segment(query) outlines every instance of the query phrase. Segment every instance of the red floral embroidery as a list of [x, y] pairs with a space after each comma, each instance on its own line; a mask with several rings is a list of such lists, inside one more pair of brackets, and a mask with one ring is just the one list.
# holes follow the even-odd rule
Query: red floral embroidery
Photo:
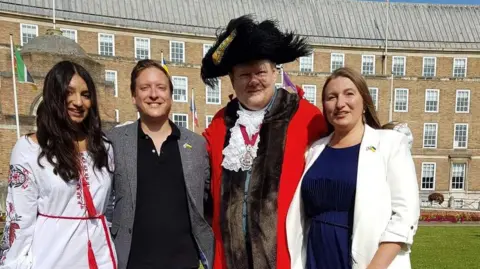
[[31, 173], [31, 172], [22, 166], [17, 164], [18, 165], [10, 165], [9, 169], [10, 167], [8, 182], [8, 186], [14, 188], [21, 187], [25, 190], [28, 186], [29, 182], [29, 177]]
[[86, 157], [82, 153], [81, 158], [81, 165], [80, 178], [77, 183], [76, 188], [76, 194], [78, 201], [79, 206], [82, 210], [85, 209], [85, 204], [84, 197], [82, 189], [82, 181], [86, 182], [88, 187], [90, 187], [89, 181], [88, 166]]
[[8, 204], [7, 213], [7, 221], [5, 231], [6, 231], [3, 236], [2, 244], [8, 243], [8, 246], [11, 246], [14, 242], [16, 238], [16, 232], [19, 228], [20, 230], [20, 225], [17, 223], [20, 222], [22, 217], [17, 214], [14, 207], [13, 203], [9, 202]]

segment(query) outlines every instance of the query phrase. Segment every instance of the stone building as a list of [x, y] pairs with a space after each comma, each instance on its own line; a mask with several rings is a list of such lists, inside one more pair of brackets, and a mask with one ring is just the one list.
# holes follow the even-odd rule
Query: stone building
[[202, 83], [199, 73], [202, 57], [213, 42], [217, 29], [226, 25], [231, 18], [251, 13], [259, 19], [276, 18], [282, 27], [307, 36], [314, 47], [314, 54], [284, 66], [284, 70], [294, 82], [304, 88], [308, 100], [321, 108], [321, 90], [326, 77], [338, 67], [349, 66], [363, 73], [368, 82], [381, 122], [386, 124], [390, 119], [407, 122], [414, 135], [413, 153], [423, 200], [432, 192], [444, 193], [446, 199], [453, 197], [453, 206], [460, 208], [477, 208], [480, 195], [480, 122], [475, 120], [480, 114], [475, 108], [480, 102], [480, 6], [473, 6], [390, 3], [387, 36], [386, 4], [379, 2], [344, 0], [241, 0], [161, 0], [148, 1], [132, 0], [76, 1], [56, 0], [56, 29], [61, 30], [64, 37], [46, 34], [52, 27], [52, 1], [5, 0], [0, 2], [0, 160], [5, 164], [0, 167], [0, 178], [6, 180], [10, 150], [16, 141], [10, 58], [9, 33], [13, 34], [15, 44], [23, 46], [22, 54], [39, 90], [34, 92], [28, 84], [18, 84], [20, 120], [23, 134], [33, 130], [34, 116], [46, 72], [57, 60], [71, 57], [85, 64], [95, 76], [101, 101], [102, 118], [108, 125], [137, 119], [137, 112], [131, 101], [129, 87], [130, 71], [138, 59], [149, 58], [160, 61], [164, 57], [175, 83], [172, 120], [193, 130], [192, 118], [189, 108], [193, 92], [200, 125], [194, 131], [201, 133], [217, 110], [227, 103], [229, 94], [233, 93], [228, 77], [222, 78], [218, 88], [209, 88]]

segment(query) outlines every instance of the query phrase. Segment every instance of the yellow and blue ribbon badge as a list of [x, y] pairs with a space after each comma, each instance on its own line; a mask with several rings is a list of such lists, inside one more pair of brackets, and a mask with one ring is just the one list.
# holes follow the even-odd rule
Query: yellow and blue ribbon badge
[[376, 152], [376, 148], [373, 146], [368, 146], [366, 150], [369, 151]]
[[182, 146], [187, 149], [192, 149], [192, 146], [190, 144], [186, 143]]

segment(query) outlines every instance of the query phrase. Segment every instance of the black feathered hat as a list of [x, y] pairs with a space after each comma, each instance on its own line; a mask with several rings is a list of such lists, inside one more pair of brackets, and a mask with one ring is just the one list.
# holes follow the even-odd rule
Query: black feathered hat
[[216, 42], [211, 49], [207, 52], [202, 61], [201, 76], [205, 84], [212, 86], [216, 84], [216, 78], [226, 75], [232, 70], [233, 66], [244, 63], [256, 60], [269, 60], [276, 64], [281, 64], [291, 62], [295, 60], [299, 57], [311, 54], [311, 49], [305, 40], [292, 32], [281, 32], [278, 27], [276, 21], [268, 20], [259, 23], [254, 21], [250, 15], [245, 15], [230, 21], [225, 31], [219, 34]]

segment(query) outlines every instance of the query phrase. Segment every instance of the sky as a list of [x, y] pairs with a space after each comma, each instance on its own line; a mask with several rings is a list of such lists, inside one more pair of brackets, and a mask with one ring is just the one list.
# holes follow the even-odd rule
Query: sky
[[[426, 3], [445, 4], [461, 4], [476, 5], [480, 5], [480, 0], [389, 0], [392, 2], [401, 2], [420, 3]], [[373, 1], [382, 1], [384, 2], [386, 0], [370, 0]]]

